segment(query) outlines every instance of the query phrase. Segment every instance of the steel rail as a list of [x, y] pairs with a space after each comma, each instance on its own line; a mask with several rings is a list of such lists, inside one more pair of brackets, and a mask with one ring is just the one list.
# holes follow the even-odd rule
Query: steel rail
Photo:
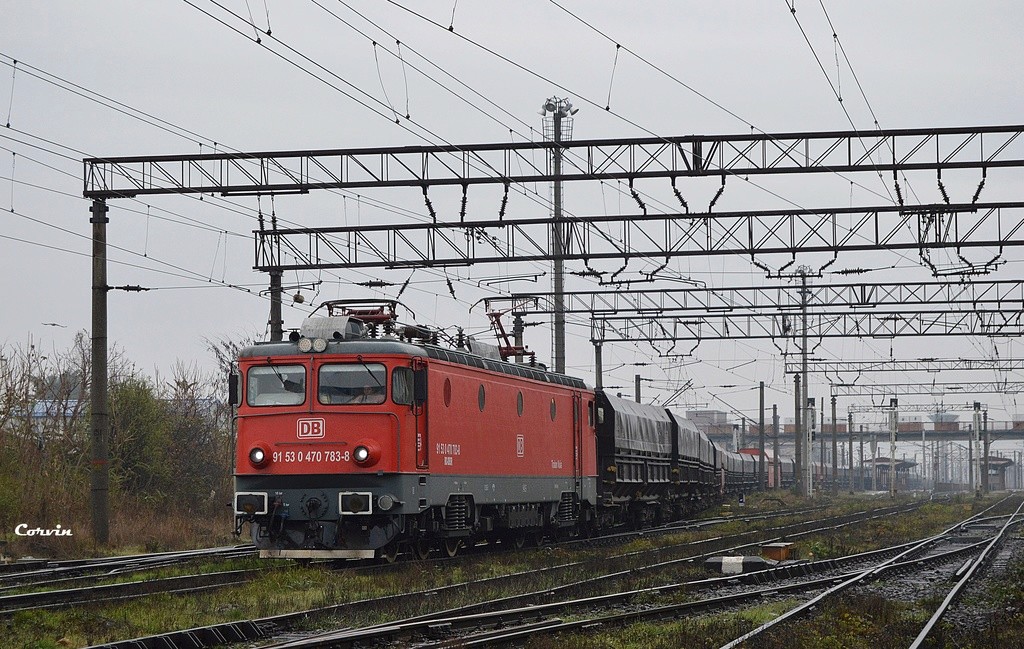
[[156, 594], [190, 592], [245, 583], [268, 571], [265, 567], [248, 570], [238, 570], [180, 576], [132, 582], [96, 585], [79, 588], [41, 591], [0, 596], [0, 616], [10, 616], [23, 611], [47, 608], [65, 608], [84, 603], [95, 603]]
[[1019, 515], [1024, 507], [1023, 502], [1001, 528], [996, 536], [987, 543], [984, 549], [963, 575], [953, 586], [947, 595], [910, 646], [910, 649], [919, 649], [928, 637], [935, 626], [942, 618], [955, 601], [959, 598], [965, 587], [978, 572], [981, 566], [991, 558], [993, 549], [1002, 542], [1007, 531], [1014, 522], [1014, 518]]
[[920, 541], [910, 548], [889, 559], [867, 570], [862, 571], [821, 593], [810, 600], [799, 605], [745, 634], [722, 646], [721, 649], [733, 649], [779, 624], [808, 612], [833, 595], [840, 593], [861, 582], [878, 575], [887, 570], [900, 560], [948, 535], [965, 524], [980, 518], [986, 513], [1009, 498], [1009, 496], [999, 502], [937, 534]]
[[0, 588], [0, 590], [8, 590], [19, 585], [44, 581], [58, 581], [64, 575], [78, 576], [99, 571], [106, 575], [123, 574], [179, 564], [198, 559], [211, 558], [223, 559], [255, 556], [255, 548], [251, 545], [241, 545], [191, 550], [108, 557], [78, 560], [31, 562], [29, 570], [9, 571], [0, 576], [0, 583], [11, 585]]

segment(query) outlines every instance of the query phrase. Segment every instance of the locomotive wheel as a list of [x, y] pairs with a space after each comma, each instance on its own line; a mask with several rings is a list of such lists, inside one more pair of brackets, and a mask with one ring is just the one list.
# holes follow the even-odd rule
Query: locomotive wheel
[[446, 538], [444, 544], [445, 550], [448, 557], [451, 558], [455, 557], [462, 546], [462, 540], [457, 538]]
[[398, 542], [392, 541], [380, 549], [379, 557], [389, 564], [395, 563], [398, 555]]
[[514, 533], [513, 538], [513, 542], [514, 546], [517, 550], [521, 549], [526, 545], [527, 537], [526, 532], [521, 531]]
[[427, 559], [432, 550], [432, 545], [427, 539], [418, 539], [413, 543], [413, 547], [415, 555], [418, 559], [423, 560]]

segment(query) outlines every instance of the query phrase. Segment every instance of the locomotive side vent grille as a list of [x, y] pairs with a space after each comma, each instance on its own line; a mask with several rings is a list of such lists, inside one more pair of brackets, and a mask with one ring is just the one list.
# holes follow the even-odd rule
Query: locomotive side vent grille
[[578, 515], [578, 500], [576, 492], [562, 492], [556, 517], [557, 522], [574, 522]]
[[445, 508], [445, 525], [448, 530], [463, 530], [468, 529], [469, 511], [469, 504], [467, 496], [463, 495], [451, 495]]

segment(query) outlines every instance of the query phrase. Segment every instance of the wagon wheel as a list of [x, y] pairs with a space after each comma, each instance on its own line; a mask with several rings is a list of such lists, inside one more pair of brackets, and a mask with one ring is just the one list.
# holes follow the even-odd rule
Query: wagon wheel
[[396, 541], [391, 541], [379, 550], [379, 558], [383, 559], [386, 563], [391, 564], [397, 560], [398, 552], [398, 545]]
[[421, 538], [414, 541], [413, 546], [414, 552], [416, 557], [421, 560], [426, 560], [431, 553], [432, 547], [430, 541]]
[[460, 547], [462, 547], [462, 540], [457, 538], [446, 538], [444, 544], [444, 545], [447, 556], [451, 558], [456, 556]]
[[522, 549], [526, 545], [527, 539], [527, 533], [523, 531], [518, 531], [513, 534], [513, 542], [514, 546], [517, 550]]

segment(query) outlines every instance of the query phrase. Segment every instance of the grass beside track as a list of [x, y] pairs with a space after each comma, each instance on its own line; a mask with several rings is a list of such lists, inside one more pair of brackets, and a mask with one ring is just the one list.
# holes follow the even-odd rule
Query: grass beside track
[[[836, 600], [827, 600], [814, 616], [789, 622], [747, 643], [758, 649], [904, 649], [922, 628], [939, 602], [928, 599], [917, 601], [893, 601], [872, 593], [849, 593]], [[524, 645], [526, 649], [556, 649], [610, 648], [667, 649], [671, 647], [718, 648], [795, 606], [793, 600], [782, 599], [735, 612], [694, 616], [683, 620], [658, 623], [640, 623], [619, 629], [606, 629], [594, 633], [538, 638]], [[959, 498], [950, 503], [929, 504], [914, 512], [847, 528], [839, 535], [804, 539], [801, 544], [806, 554], [817, 553], [817, 559], [848, 554], [913, 540], [941, 530], [995, 502], [999, 497], [981, 499]], [[1019, 646], [1024, 635], [1024, 557], [1018, 557], [1010, 566], [1007, 574], [970, 598], [973, 608], [990, 612], [974, 629], [961, 629], [944, 622], [927, 646], [937, 649], [1006, 649]]]
[[[33, 611], [16, 614], [3, 622], [4, 646], [53, 648], [86, 646], [219, 622], [253, 619], [325, 606], [423, 590], [496, 576], [522, 574], [520, 578], [419, 599], [418, 605], [378, 606], [369, 613], [345, 616], [344, 626], [361, 626], [559, 585], [564, 582], [623, 568], [646, 559], [626, 554], [780, 524], [790, 519], [815, 519], [889, 504], [890, 500], [840, 496], [831, 501], [802, 502], [790, 495], [748, 496], [746, 508], [717, 508], [704, 514], [704, 518], [732, 513], [736, 520], [707, 529], [646, 536], [612, 546], [577, 551], [556, 547], [513, 553], [470, 554], [454, 562], [410, 562], [383, 570], [349, 569], [334, 570], [318, 565], [270, 571], [252, 582], [193, 595], [153, 595], [118, 604], [85, 605], [61, 611]], [[719, 646], [772, 616], [775, 604], [730, 615], [701, 617], [665, 624], [641, 624], [578, 638], [541, 639], [529, 646], [561, 648], [602, 646], [617, 647]], [[844, 532], [824, 537], [801, 537], [796, 543], [804, 558], [824, 558], [867, 550], [921, 537], [969, 515], [979, 504], [969, 498], [944, 504], [929, 504], [913, 513], [844, 528]], [[827, 510], [766, 522], [744, 522], [746, 515], [825, 502]], [[693, 568], [638, 578], [641, 585], [654, 585], [692, 578]], [[591, 559], [586, 568], [552, 574], [537, 571], [543, 567]], [[209, 572], [241, 567], [237, 561], [206, 564]], [[1008, 590], [1000, 596], [1006, 601], [1024, 602], [1024, 585], [1020, 592]], [[843, 624], [855, 628], [864, 623], [854, 609]], [[603, 584], [599, 589], [625, 589], [638, 583]], [[309, 624], [331, 626], [337, 622], [314, 620]], [[790, 644], [778, 646], [831, 646]]]

